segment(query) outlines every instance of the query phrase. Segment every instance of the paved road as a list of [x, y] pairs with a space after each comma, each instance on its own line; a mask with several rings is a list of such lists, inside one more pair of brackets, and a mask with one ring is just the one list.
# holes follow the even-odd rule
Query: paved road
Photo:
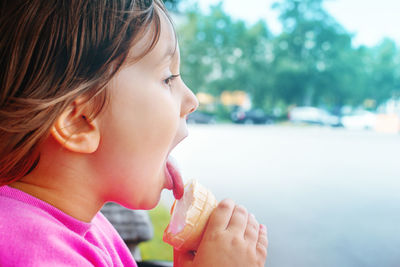
[[[191, 125], [189, 137], [172, 152], [177, 159], [185, 179], [196, 178], [213, 191], [219, 200], [228, 197], [246, 206], [258, 219], [268, 227], [270, 244], [267, 267], [311, 267], [400, 266], [400, 135], [387, 135], [363, 131], [359, 132], [317, 127], [206, 125]], [[162, 199], [169, 203], [171, 194], [164, 194]]]

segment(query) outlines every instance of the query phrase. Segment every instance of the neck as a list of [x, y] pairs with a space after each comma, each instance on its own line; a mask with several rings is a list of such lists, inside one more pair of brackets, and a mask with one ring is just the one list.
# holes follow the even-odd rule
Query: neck
[[65, 159], [65, 150], [62, 158], [57, 150], [51, 153], [47, 154], [41, 154], [40, 162], [32, 172], [26, 176], [10, 185], [12, 187], [18, 189], [52, 205], [67, 214], [83, 222], [90, 222], [98, 211], [99, 211], [104, 203], [100, 196], [100, 189], [96, 181], [90, 173], [83, 171], [88, 169], [85, 165], [90, 164], [80, 159], [76, 159], [76, 155], [71, 154], [69, 158]]
[[103, 203], [99, 203], [95, 204], [91, 201], [89, 196], [75, 191], [74, 194], [69, 194], [66, 190], [57, 188], [48, 187], [44, 187], [39, 185], [35, 183], [31, 183], [24, 180], [20, 180], [9, 185], [14, 188], [15, 188], [31, 195], [43, 201], [48, 203], [58, 209], [74, 218], [84, 222], [90, 222], [98, 211], [101, 209]]

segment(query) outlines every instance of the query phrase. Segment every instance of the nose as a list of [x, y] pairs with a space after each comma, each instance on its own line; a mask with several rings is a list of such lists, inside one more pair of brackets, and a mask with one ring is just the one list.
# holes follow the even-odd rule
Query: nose
[[182, 117], [187, 115], [193, 112], [198, 108], [199, 104], [197, 97], [194, 94], [184, 83], [185, 90], [184, 88], [184, 93], [182, 101], [181, 111], [181, 115]]

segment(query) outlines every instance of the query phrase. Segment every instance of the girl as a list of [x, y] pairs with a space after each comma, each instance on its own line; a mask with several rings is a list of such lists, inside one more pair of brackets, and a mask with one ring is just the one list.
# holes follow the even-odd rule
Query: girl
[[[197, 108], [198, 102], [179, 75], [180, 55], [175, 33], [165, 8], [159, 0], [52, 0], [3, 0], [0, 5], [0, 83], [0, 266], [136, 266], [126, 246], [111, 225], [99, 212], [104, 203], [112, 201], [132, 209], [150, 209], [156, 206], [162, 189], [173, 190], [175, 197], [180, 198], [183, 193], [182, 178], [168, 158], [172, 149], [187, 136], [186, 116]], [[267, 239], [265, 226], [259, 224], [243, 207], [235, 205], [231, 200], [223, 200], [212, 215], [197, 254], [174, 252], [175, 266], [263, 266], [266, 258]]]

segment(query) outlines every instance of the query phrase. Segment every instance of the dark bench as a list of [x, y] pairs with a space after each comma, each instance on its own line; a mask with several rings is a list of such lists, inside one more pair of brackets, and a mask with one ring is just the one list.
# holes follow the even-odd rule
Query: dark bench
[[101, 211], [116, 229], [129, 248], [139, 267], [173, 267], [173, 262], [153, 261], [142, 261], [140, 251], [137, 245], [141, 242], [147, 241], [152, 239], [154, 235], [153, 226], [147, 211], [141, 210], [130, 210], [114, 203], [106, 203], [103, 207]]

